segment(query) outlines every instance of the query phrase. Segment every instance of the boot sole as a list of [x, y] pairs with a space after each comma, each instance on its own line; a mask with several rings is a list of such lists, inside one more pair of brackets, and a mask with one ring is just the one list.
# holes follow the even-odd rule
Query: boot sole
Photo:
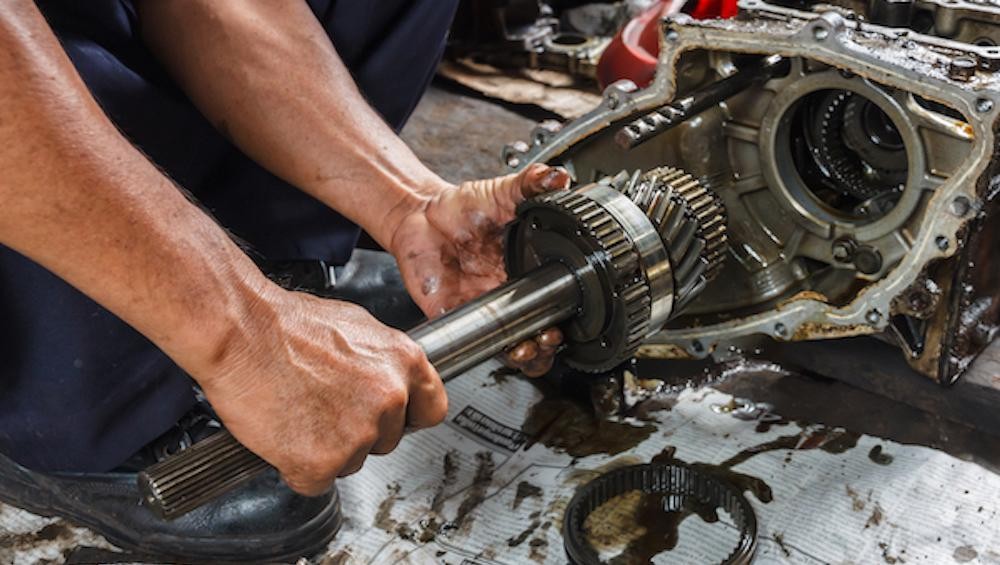
[[[292, 531], [286, 531], [278, 535], [262, 537], [246, 537], [222, 540], [193, 539], [159, 534], [150, 535], [128, 528], [120, 523], [110, 523], [95, 515], [84, 512], [70, 504], [60, 503], [58, 495], [38, 483], [32, 475], [40, 475], [19, 468], [20, 479], [0, 472], [0, 501], [44, 517], [64, 519], [74, 525], [91, 529], [119, 548], [135, 552], [158, 562], [170, 561], [178, 563], [272, 563], [276, 561], [294, 561], [301, 557], [310, 557], [325, 549], [337, 534], [342, 524], [339, 496], [334, 504], [334, 510], [320, 514]], [[248, 548], [267, 548], [249, 555]], [[60, 481], [40, 476], [47, 480]]]

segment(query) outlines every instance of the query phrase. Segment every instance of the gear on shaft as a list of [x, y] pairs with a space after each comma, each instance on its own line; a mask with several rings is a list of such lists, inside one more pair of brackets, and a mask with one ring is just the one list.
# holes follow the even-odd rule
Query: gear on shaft
[[582, 289], [581, 310], [568, 327], [566, 360], [576, 368], [593, 371], [607, 370], [630, 357], [646, 337], [657, 330], [699, 294], [719, 270], [726, 252], [726, 215], [720, 199], [701, 182], [678, 168], [662, 167], [643, 174], [626, 172], [571, 191], [548, 194], [527, 201], [518, 208], [518, 219], [507, 232], [507, 267], [511, 277], [519, 277], [544, 264], [557, 260], [576, 272]]
[[[675, 169], [660, 168], [643, 175], [622, 176], [587, 185], [536, 197], [521, 203], [506, 235], [506, 264], [511, 281], [453, 311], [410, 330], [408, 334], [419, 345], [444, 379], [454, 376], [547, 327], [558, 324], [564, 330], [567, 362], [584, 371], [606, 371], [630, 358], [644, 339], [660, 328], [699, 292], [716, 272], [725, 251], [725, 214], [718, 197], [689, 175]], [[140, 474], [140, 487], [147, 504], [165, 518], [174, 518], [228, 491], [267, 469], [267, 464], [237, 442], [227, 431], [221, 431], [210, 439], [161, 462]]]
[[703, 290], [721, 269], [727, 248], [726, 214], [720, 198], [690, 174], [672, 167], [661, 167], [640, 175], [637, 171], [621, 191], [638, 205], [653, 222], [667, 246], [673, 268], [675, 293], [674, 312], [678, 312]]

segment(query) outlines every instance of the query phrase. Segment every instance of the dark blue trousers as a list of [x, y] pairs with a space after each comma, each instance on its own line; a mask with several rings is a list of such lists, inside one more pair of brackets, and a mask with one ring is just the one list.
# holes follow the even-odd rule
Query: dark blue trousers
[[[35, 470], [98, 471], [112, 469], [175, 423], [193, 404], [192, 381], [157, 348], [123, 322], [37, 264], [0, 245], [0, 452]], [[340, 215], [260, 168], [216, 132], [178, 89], [139, 41], [133, 3], [127, 0], [40, 0], [36, 1], [95, 98], [125, 135], [181, 186], [190, 191], [226, 227], [269, 259], [322, 259], [340, 265], [348, 259], [357, 239], [359, 229]], [[458, 0], [308, 0], [370, 104], [399, 131], [429, 83], [441, 53]]]

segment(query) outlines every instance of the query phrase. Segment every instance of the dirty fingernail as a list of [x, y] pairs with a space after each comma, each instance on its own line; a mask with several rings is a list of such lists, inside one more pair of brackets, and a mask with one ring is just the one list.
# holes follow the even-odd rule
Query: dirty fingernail
[[566, 170], [558, 167], [548, 171], [542, 181], [544, 187], [551, 189], [567, 188], [569, 184], [569, 176]]

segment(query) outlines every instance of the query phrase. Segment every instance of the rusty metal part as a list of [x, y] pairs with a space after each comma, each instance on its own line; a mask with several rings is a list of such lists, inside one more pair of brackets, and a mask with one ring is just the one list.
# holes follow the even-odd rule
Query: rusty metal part
[[997, 45], [998, 29], [1000, 25], [1000, 5], [986, 0], [824, 0], [820, 2], [805, 2], [820, 11], [822, 5], [843, 7], [850, 16], [884, 26], [904, 29], [931, 36], [955, 40], [982, 48], [978, 59], [981, 64], [990, 65], [1000, 52], [993, 48]]
[[979, 65], [976, 60], [970, 57], [958, 57], [949, 62], [948, 72], [950, 79], [961, 81], [968, 81], [975, 77], [976, 71]]
[[[866, 9], [846, 1], [806, 11], [753, 0], [743, 0], [736, 20], [693, 20], [682, 15], [663, 20], [659, 66], [655, 82], [643, 91], [626, 82], [606, 88], [601, 106], [535, 143], [504, 148], [504, 162], [519, 168], [535, 162], [559, 163], [582, 181], [598, 177], [606, 171], [672, 166], [709, 181], [729, 213], [729, 257], [719, 277], [689, 305], [687, 312], [641, 347], [644, 353], [697, 358], [721, 355], [748, 339], [811, 340], [879, 333], [899, 345], [911, 367], [941, 383], [952, 382], [995, 332], [1000, 318], [1000, 278], [989, 265], [986, 240], [998, 238], [995, 204], [998, 161], [996, 139], [1000, 105], [1000, 49], [972, 37], [974, 29], [988, 29], [987, 39], [997, 36], [1000, 8], [958, 0], [914, 1], [914, 7], [934, 7], [933, 35], [916, 33], [912, 26], [894, 28], [865, 22]], [[614, 142], [621, 126], [722, 81], [751, 61], [776, 56], [790, 62], [790, 72], [740, 92], [661, 132], [642, 146], [626, 152]], [[809, 133], [807, 100], [829, 93], [843, 103], [823, 118], [842, 120], [822, 133], [828, 157], [811, 165], [803, 132]], [[895, 2], [878, 20], [900, 26], [908, 24], [911, 6]]]

